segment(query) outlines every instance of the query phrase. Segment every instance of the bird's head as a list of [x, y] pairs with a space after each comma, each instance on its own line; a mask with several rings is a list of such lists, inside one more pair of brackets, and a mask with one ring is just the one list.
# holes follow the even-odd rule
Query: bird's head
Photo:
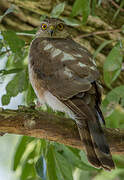
[[69, 30], [68, 26], [64, 23], [65, 22], [57, 18], [46, 18], [41, 24], [37, 33], [36, 36], [39, 37], [55, 38], [67, 38], [69, 35]]

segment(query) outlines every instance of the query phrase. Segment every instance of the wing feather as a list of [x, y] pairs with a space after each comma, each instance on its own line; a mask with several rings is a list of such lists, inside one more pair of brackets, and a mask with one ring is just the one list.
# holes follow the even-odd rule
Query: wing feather
[[[55, 40], [49, 39], [50, 38], [44, 40], [41, 38], [37, 38], [33, 40], [30, 50], [29, 56], [30, 62], [34, 71], [37, 75], [37, 79], [38, 78], [43, 80], [46, 87], [52, 94], [61, 99], [66, 99], [70, 98], [79, 93], [88, 91], [91, 87], [91, 83], [99, 78], [99, 74], [93, 62], [92, 62], [90, 53], [84, 48], [72, 40], [70, 39], [53, 39]], [[56, 51], [60, 53], [58, 55]], [[64, 62], [63, 58], [65, 58]]]

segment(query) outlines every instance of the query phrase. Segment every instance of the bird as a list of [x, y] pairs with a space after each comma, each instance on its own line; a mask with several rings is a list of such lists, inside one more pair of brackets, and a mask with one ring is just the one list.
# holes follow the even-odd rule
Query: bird
[[73, 39], [71, 35], [71, 27], [66, 24], [62, 19], [56, 18], [46, 17], [41, 23], [39, 27], [35, 37], [31, 43], [29, 51], [28, 61], [29, 79], [40, 104], [46, 104], [51, 107], [55, 111], [60, 111], [65, 113], [75, 121], [78, 129], [82, 145], [84, 145], [88, 161], [96, 168], [102, 168], [109, 171], [115, 168], [115, 167], [107, 140], [104, 134], [102, 126], [105, 126], [105, 122], [101, 109], [100, 111], [101, 97], [101, 87], [99, 79], [100, 74], [96, 66], [96, 64], [92, 56], [88, 50], [84, 47], [75, 41]]

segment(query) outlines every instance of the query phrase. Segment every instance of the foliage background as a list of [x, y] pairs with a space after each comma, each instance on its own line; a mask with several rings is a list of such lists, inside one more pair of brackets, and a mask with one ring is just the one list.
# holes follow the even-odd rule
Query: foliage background
[[[29, 106], [36, 101], [36, 97], [29, 82], [27, 65], [28, 63], [28, 54], [30, 42], [34, 37], [37, 27], [44, 16], [49, 15], [53, 17], [59, 17], [65, 20], [70, 25], [73, 27], [72, 34], [75, 40], [85, 46], [91, 51], [101, 73], [101, 81], [104, 88], [103, 95], [103, 101], [101, 107], [105, 117], [107, 127], [116, 128], [123, 128], [124, 116], [124, 65], [123, 67], [124, 59], [124, 0], [103, 1], [101, 0], [77, 0], [75, 1], [71, 0], [63, 2], [64, 1], [46, 1], [16, 0], [15, 1], [11, 0], [1, 0], [0, 5], [0, 23], [0, 70], [1, 100], [3, 107], [16, 108], [10, 103], [18, 97], [18, 105], [24, 105]], [[97, 180], [108, 179], [112, 180], [117, 179], [124, 179], [124, 156], [113, 155], [113, 158], [116, 164], [116, 169], [111, 172], [106, 172], [103, 170], [99, 170], [94, 168], [88, 163], [84, 152], [79, 150], [56, 143], [24, 136], [25, 137], [20, 137], [16, 146], [13, 156], [13, 161], [11, 164], [12, 169], [16, 172], [18, 179], [23, 180], [47, 180], [82, 180], [82, 177], [88, 180], [92, 179]], [[44, 107], [44, 110], [52, 112], [52, 110], [48, 107]], [[5, 85], [5, 91], [1, 88]], [[58, 112], [59, 116], [63, 113]], [[6, 137], [0, 137], [4, 139]]]

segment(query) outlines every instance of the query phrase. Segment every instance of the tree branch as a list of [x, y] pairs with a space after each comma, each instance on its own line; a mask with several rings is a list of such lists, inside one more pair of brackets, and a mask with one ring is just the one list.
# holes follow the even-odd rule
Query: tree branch
[[[77, 128], [74, 121], [73, 120], [57, 116], [53, 114], [32, 109], [26, 108], [17, 110], [6, 110], [0, 109], [0, 132], [5, 133], [22, 134], [20, 135], [34, 136], [32, 137], [47, 139], [51, 141], [55, 141], [61, 143], [81, 149], [83, 149], [84, 148], [79, 136]], [[104, 128], [104, 131], [109, 143], [112, 153], [118, 153], [123, 154], [124, 152], [124, 130], [116, 129]]]
[[120, 8], [120, 7], [115, 1], [111, 0], [109, 0], [113, 6], [115, 6], [118, 10], [119, 8], [121, 12], [124, 12], [124, 9], [122, 8]]
[[103, 34], [114, 33], [118, 33], [122, 31], [122, 29], [113, 29], [111, 30], [99, 31], [85, 34], [83, 35], [79, 35], [78, 38], [82, 38], [91, 36], [96, 35]]

